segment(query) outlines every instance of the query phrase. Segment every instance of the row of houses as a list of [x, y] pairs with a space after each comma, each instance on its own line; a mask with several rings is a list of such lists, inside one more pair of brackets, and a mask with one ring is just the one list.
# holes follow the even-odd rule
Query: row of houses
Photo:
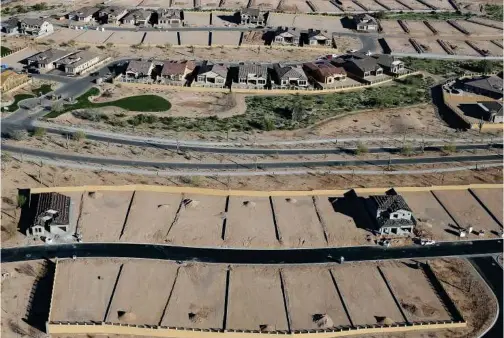
[[403, 62], [390, 55], [374, 55], [370, 56], [359, 53], [352, 53], [329, 60], [320, 60], [299, 65], [290, 65], [277, 63], [272, 65], [254, 64], [241, 64], [237, 66], [229, 66], [222, 64], [215, 64], [207, 61], [197, 64], [193, 61], [148, 61], [136, 60], [130, 61], [121, 80], [128, 82], [158, 83], [189, 86], [230, 87], [262, 89], [260, 88], [300, 89], [307, 88], [311, 86], [318, 89], [331, 88], [345, 81], [348, 77], [361, 82], [369, 82], [385, 74], [392, 75], [398, 75], [406, 72]]
[[57, 49], [48, 49], [48, 50], [41, 52], [27, 58], [26, 62], [29, 68], [36, 68], [47, 71], [55, 69], [58, 69], [68, 74], [78, 75], [83, 73], [83, 72], [99, 63], [102, 59], [100, 55], [98, 54], [83, 50], [84, 51], [72, 51]]
[[297, 30], [294, 28], [286, 28], [280, 27], [275, 30], [272, 30], [265, 33], [265, 38], [266, 44], [274, 44], [294, 46], [313, 46], [332, 47], [333, 43], [332, 34], [318, 30], [311, 29], [305, 30]]
[[31, 36], [40, 36], [53, 33], [54, 32], [54, 28], [52, 24], [46, 20], [41, 18], [19, 18], [13, 17], [9, 19], [1, 22], [1, 32], [8, 34], [19, 34]]
[[74, 11], [70, 12], [66, 15], [66, 19], [83, 22], [97, 22], [101, 24], [125, 24], [142, 26], [152, 24], [160, 27], [178, 25], [183, 25], [184, 21], [182, 11], [177, 9], [170, 9], [148, 10], [140, 8], [130, 9], [119, 6], [108, 6], [103, 8], [93, 7], [84, 7]]

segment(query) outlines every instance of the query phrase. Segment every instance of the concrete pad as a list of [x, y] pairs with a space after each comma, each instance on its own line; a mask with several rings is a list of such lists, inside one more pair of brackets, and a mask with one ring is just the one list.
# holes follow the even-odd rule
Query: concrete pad
[[209, 26], [210, 24], [210, 12], [184, 12], [184, 20], [186, 25], [189, 26], [199, 27], [202, 26]]
[[187, 206], [182, 206], [178, 215], [168, 235], [168, 242], [177, 245], [202, 246], [217, 246], [222, 244], [221, 238], [223, 221], [225, 217], [225, 210], [226, 198], [222, 196], [197, 195], [189, 194], [184, 196], [184, 199], [191, 199], [193, 202]]
[[278, 247], [280, 244], [276, 237], [274, 221], [269, 198], [265, 197], [250, 197], [230, 196], [227, 217], [225, 242], [227, 246], [236, 247], [248, 247], [263, 248]]
[[91, 260], [63, 260], [58, 263], [53, 293], [53, 297], [51, 307], [51, 321], [95, 321], [99, 322], [104, 321], [107, 307], [119, 272], [120, 264], [116, 261], [112, 259], [100, 259], [96, 258]]
[[209, 44], [209, 32], [207, 31], [192, 31], [190, 32], [186, 31], [182, 31], [184, 32], [180, 32], [180, 35], [181, 45], [191, 45], [208, 46]]
[[236, 266], [231, 272], [228, 295], [228, 304], [227, 329], [238, 329], [259, 330], [261, 325], [266, 325], [270, 326], [272, 330], [287, 330], [288, 326], [281, 286], [279, 269], [270, 267], [262, 267]]
[[238, 46], [240, 41], [240, 39], [242, 32], [230, 31], [213, 31], [212, 34], [212, 46], [219, 45], [231, 45]]
[[291, 329], [295, 330], [310, 329], [317, 329], [319, 328], [313, 318], [314, 315], [327, 314], [333, 322], [335, 327], [342, 326], [348, 326], [350, 323], [332, 280], [331, 274], [328, 269], [320, 267], [293, 267], [288, 269], [283, 269], [283, 275], [286, 293], [288, 297], [288, 306], [291, 322]]
[[226, 292], [226, 269], [221, 265], [201, 265], [195, 264], [180, 267], [173, 291], [164, 316], [160, 325], [167, 326], [173, 326], [189, 328], [222, 328], [224, 319], [224, 303]]
[[501, 226], [504, 224], [503, 219], [503, 189], [471, 189], [471, 191], [482, 204], [483, 204], [493, 217], [497, 219]]
[[345, 264], [331, 269], [335, 278], [354, 325], [373, 324], [377, 323], [377, 317], [386, 317], [395, 322], [404, 322], [402, 315], [377, 268], [375, 264], [354, 264], [356, 265]]
[[[171, 287], [175, 278], [178, 267], [175, 263], [167, 261], [145, 260], [135, 260], [124, 263], [110, 306], [106, 321], [117, 323], [144, 325], [157, 325], [159, 324], [169, 297]], [[126, 314], [121, 315], [121, 312], [126, 312]]]
[[283, 245], [290, 247], [322, 247], [326, 245], [323, 229], [317, 216], [313, 201], [311, 196], [290, 198], [280, 197], [272, 197], [280, 239]]
[[109, 43], [111, 43], [121, 45], [132, 45], [141, 43], [143, 38], [146, 33], [144, 32], [133, 32], [124, 31], [120, 32], [115, 32], [104, 42]]
[[165, 238], [178, 210], [182, 198], [181, 194], [161, 193], [156, 192], [136, 191], [134, 195], [127, 221], [121, 241], [141, 243], [164, 243]]
[[106, 191], [93, 193], [89, 192], [85, 192], [83, 196], [82, 208], [77, 227], [82, 234], [83, 242], [98, 242], [117, 241], [127, 216], [127, 212], [132, 196], [132, 192], [110, 192]]
[[103, 44], [110, 36], [114, 34], [114, 33], [109, 32], [105, 31], [88, 30], [74, 39], [75, 42], [80, 43], [99, 44]]

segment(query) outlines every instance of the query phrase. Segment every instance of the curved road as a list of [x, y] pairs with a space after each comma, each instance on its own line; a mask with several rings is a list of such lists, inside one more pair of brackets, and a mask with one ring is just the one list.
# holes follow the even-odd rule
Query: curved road
[[312, 161], [290, 161], [268, 162], [242, 163], [199, 163], [175, 162], [145, 161], [115, 158], [99, 157], [61, 153], [22, 147], [6, 144], [2, 144], [2, 150], [14, 153], [40, 157], [54, 160], [91, 163], [103, 165], [112, 165], [130, 167], [151, 167], [162, 168], [224, 170], [253, 169], [272, 169], [285, 168], [308, 167], [349, 166], [379, 166], [396, 165], [431, 164], [463, 162], [498, 161], [503, 161], [503, 155], [498, 154], [484, 155], [467, 155], [455, 156], [433, 157], [400, 158], [382, 159], [358, 160], [334, 160]]
[[280, 249], [276, 250], [252, 249], [204, 248], [146, 244], [120, 243], [88, 243], [53, 245], [30, 246], [1, 249], [1, 262], [10, 262], [54, 258], [89, 257], [112, 257], [158, 259], [177, 261], [193, 261], [209, 263], [238, 264], [317, 264], [338, 262], [343, 255], [345, 261], [366, 261], [413, 258], [426, 258], [452, 256], [473, 256], [488, 255], [501, 252], [503, 240], [483, 240], [439, 243], [432, 246], [413, 246], [390, 248], [375, 246], [300, 249]]

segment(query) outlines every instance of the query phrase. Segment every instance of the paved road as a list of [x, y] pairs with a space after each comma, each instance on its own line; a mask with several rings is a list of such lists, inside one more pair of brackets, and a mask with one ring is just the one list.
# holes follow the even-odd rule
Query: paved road
[[294, 168], [305, 167], [309, 168], [318, 167], [341, 166], [376, 166], [399, 165], [435, 164], [444, 163], [471, 162], [481, 162], [502, 161], [503, 156], [499, 154], [481, 155], [467, 155], [432, 157], [397, 158], [385, 159], [355, 160], [332, 160], [310, 161], [289, 161], [267, 162], [245, 163], [198, 163], [176, 162], [147, 161], [102, 157], [94, 157], [90, 156], [56, 152], [20, 147], [15, 145], [3, 144], [1, 150], [18, 154], [22, 154], [55, 160], [97, 164], [104, 165], [112, 165], [128, 167], [153, 167], [163, 169], [187, 169], [210, 170], [271, 169]]
[[177, 261], [193, 261], [209, 263], [240, 264], [312, 264], [337, 262], [342, 255], [345, 261], [367, 261], [414, 258], [427, 258], [453, 256], [473, 256], [494, 254], [502, 251], [502, 240], [479, 240], [475, 241], [448, 242], [438, 243], [432, 246], [414, 246], [391, 248], [372, 246], [325, 248], [309, 249], [284, 249], [272, 250], [250, 249], [202, 248], [144, 244], [122, 243], [89, 243], [50, 245], [30, 246], [1, 249], [1, 262], [10, 262], [54, 258], [69, 258], [74, 255], [78, 257], [118, 257], [159, 259]]

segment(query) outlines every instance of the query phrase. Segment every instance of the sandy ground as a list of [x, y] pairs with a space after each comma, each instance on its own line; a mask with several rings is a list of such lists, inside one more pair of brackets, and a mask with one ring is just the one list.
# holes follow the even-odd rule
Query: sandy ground
[[476, 196], [478, 200], [484, 204], [484, 205], [495, 219], [502, 225], [504, 224], [503, 219], [503, 189], [471, 189], [470, 191]]
[[435, 34], [425, 25], [423, 21], [407, 20], [403, 20], [409, 28], [410, 30], [410, 34], [412, 35], [431, 36]]
[[185, 12], [184, 15], [184, 19], [186, 26], [202, 26], [209, 25], [210, 23], [210, 13], [208, 12], [202, 13], [201, 11], [200, 13], [196, 12]]
[[117, 261], [110, 259], [101, 259], [98, 258], [90, 260], [63, 260], [58, 263], [55, 283], [54, 285], [52, 307], [50, 321], [80, 321], [85, 320], [101, 322], [105, 319], [107, 305], [110, 299], [111, 294], [118, 275], [120, 266]]
[[388, 7], [392, 9], [405, 10], [407, 10], [407, 8], [398, 2], [394, 0], [380, 0], [380, 2], [384, 4]]
[[[354, 325], [365, 324], [372, 324], [377, 323], [379, 317], [386, 317], [390, 319], [394, 322], [405, 322], [403, 318], [376, 266], [372, 264], [367, 265], [363, 264], [355, 264], [349, 263], [332, 269], [335, 278]], [[366, 281], [361, 284], [360, 281]]]
[[445, 35], [452, 35], [455, 37], [460, 37], [465, 35], [460, 31], [445, 21], [443, 21], [429, 20], [429, 22], [438, 32], [442, 32]]
[[[349, 321], [335, 287], [329, 270], [321, 267], [294, 267], [282, 270], [288, 302], [288, 308], [292, 330], [326, 328], [351, 325]], [[331, 321], [324, 325], [319, 325], [313, 317], [318, 315], [327, 315]]]
[[417, 269], [414, 262], [384, 262], [382, 269], [392, 289], [409, 321], [450, 320], [451, 316], [438, 296], [436, 292], [432, 287], [422, 268]]
[[391, 38], [387, 37], [385, 40], [392, 52], [401, 53], [416, 53], [416, 50], [407, 38]]
[[230, 196], [227, 217], [225, 237], [225, 245], [232, 247], [276, 247], [280, 245], [276, 237], [274, 223], [269, 198], [263, 197], [246, 197]]
[[165, 307], [169, 298], [171, 287], [176, 277], [178, 266], [171, 262], [151, 260], [131, 260], [124, 263], [112, 299], [106, 321], [114, 323], [159, 325], [163, 315]]
[[181, 195], [177, 194], [160, 193], [136, 191], [135, 193], [123, 235], [120, 240], [127, 242], [146, 243], [164, 243], [165, 237], [174, 219], [181, 202]]
[[189, 32], [185, 31], [183, 32], [179, 32], [181, 45], [193, 45], [208, 46], [209, 44], [209, 32], [205, 31], [193, 31]]
[[[225, 216], [225, 208], [226, 198], [221, 196], [211, 196], [187, 194], [183, 196], [184, 200], [167, 236], [167, 242], [176, 245], [209, 246], [217, 246], [222, 244], [222, 227]], [[184, 207], [185, 201], [187, 203]]]
[[474, 44], [479, 48], [484, 51], [486, 51], [485, 50], [489, 52], [491, 56], [502, 56], [503, 54], [503, 50], [495, 44], [490, 41], [486, 41], [482, 40], [483, 41], [473, 41], [473, 45]]
[[285, 246], [292, 247], [321, 247], [326, 245], [324, 234], [324, 230], [317, 216], [312, 197], [294, 197], [290, 198], [280, 197], [272, 197], [277, 225], [280, 239]]
[[472, 35], [481, 36], [489, 35], [496, 36], [502, 34], [502, 31], [495, 28], [490, 27], [478, 24], [463, 20], [457, 20], [456, 22], [465, 29]]
[[281, 288], [280, 276], [279, 272], [276, 268], [264, 267], [255, 267], [237, 266], [231, 271], [229, 288], [228, 301], [227, 328], [232, 329], [242, 329], [259, 330], [261, 325], [267, 325], [270, 330], [288, 330], [288, 325]]
[[440, 203], [439, 203], [431, 192], [407, 192], [401, 194], [411, 208], [418, 223], [417, 231], [423, 237], [429, 238], [431, 237], [440, 240], [455, 240], [458, 238], [452, 232], [452, 225], [456, 224]]
[[329, 16], [325, 17], [321, 16], [301, 15], [291, 14], [284, 14], [270, 13], [268, 20], [268, 26], [275, 27], [284, 26], [291, 27], [295, 27], [299, 29], [307, 29], [311, 28], [329, 32], [342, 32], [346, 30], [342, 25], [340, 17], [335, 17]]
[[363, 203], [358, 199], [355, 200], [350, 197], [334, 196], [328, 197], [319, 195], [316, 199], [319, 212], [327, 233], [328, 243], [331, 246], [369, 245], [368, 236], [372, 236], [371, 232], [365, 229], [365, 226], [371, 224], [371, 221]]
[[127, 217], [127, 212], [132, 196], [132, 192], [85, 192], [83, 196], [82, 209], [77, 225], [78, 231], [82, 233], [82, 239], [86, 242], [96, 242], [117, 241], [119, 237]]
[[152, 45], [163, 45], [167, 44], [174, 45], [178, 45], [178, 41], [177, 32], [169, 31], [165, 31], [167, 32], [147, 32], [147, 33], [143, 41], [143, 44]]
[[[442, 54], [447, 54], [446, 52], [437, 41], [435, 41], [424, 39], [416, 39], [416, 40], [420, 45], [423, 48], [429, 53]], [[465, 42], [460, 42], [463, 43]]]
[[[500, 237], [502, 227], [498, 224], [495, 221], [470, 193], [469, 191], [433, 191], [434, 194], [451, 216], [457, 223], [458, 227], [468, 229], [471, 225], [473, 228], [473, 234], [467, 234], [467, 238], [478, 238], [477, 232], [481, 230], [485, 231], [484, 238], [493, 238]], [[455, 225], [451, 230], [456, 233], [458, 229]]]
[[217, 31], [213, 31], [212, 34], [212, 45], [233, 45], [237, 46], [240, 42], [241, 32], [235, 32]]
[[[224, 301], [226, 293], [226, 270], [224, 266], [220, 265], [210, 265], [189, 264], [180, 267], [174, 288], [165, 314], [160, 325], [193, 328], [222, 328], [224, 319]], [[167, 283], [167, 289], [172, 286]]]

